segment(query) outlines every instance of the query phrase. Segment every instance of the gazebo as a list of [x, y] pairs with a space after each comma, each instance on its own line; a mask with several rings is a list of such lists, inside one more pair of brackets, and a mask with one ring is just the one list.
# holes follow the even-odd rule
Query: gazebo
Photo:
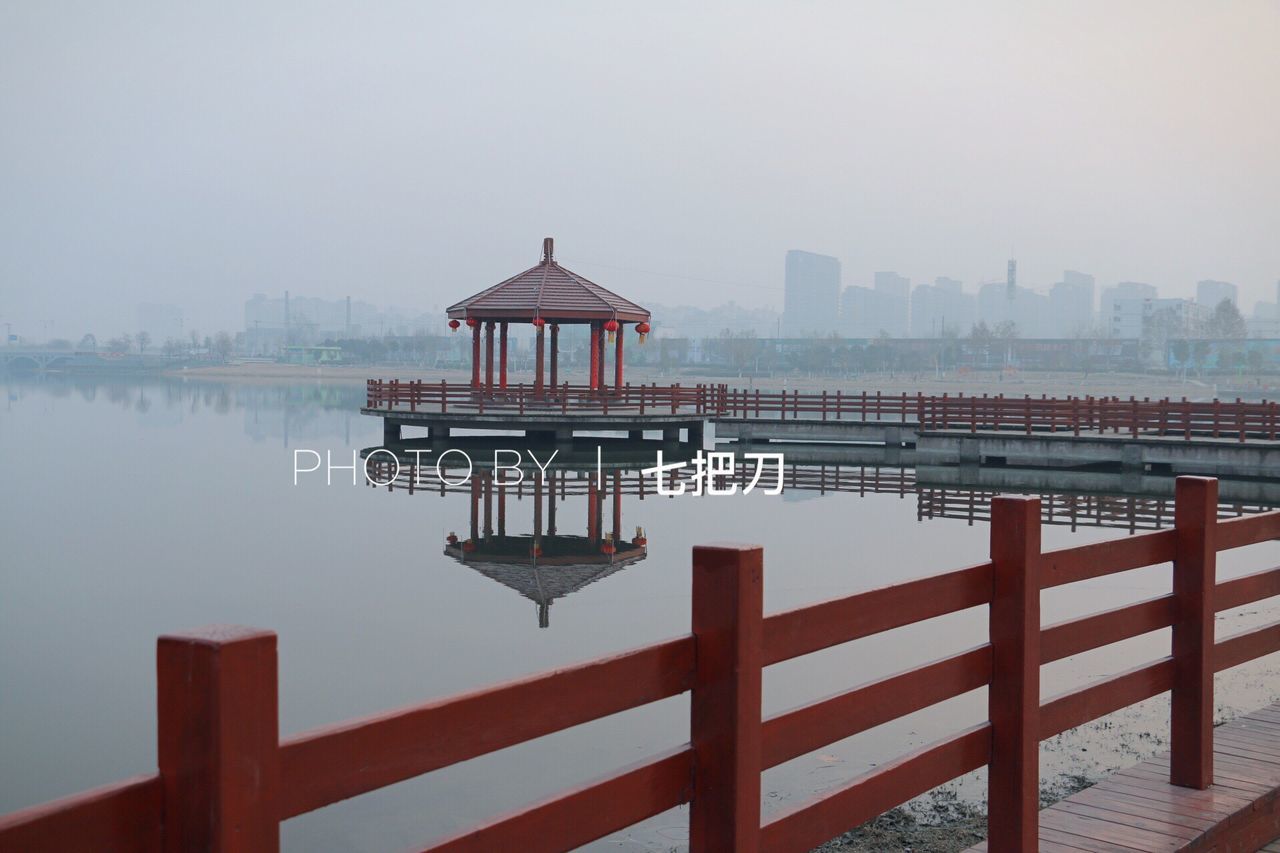
[[[623, 387], [624, 324], [633, 324], [641, 339], [649, 332], [650, 311], [561, 266], [554, 258], [554, 240], [550, 237], [544, 238], [540, 263], [447, 308], [450, 327], [456, 330], [464, 322], [472, 332], [472, 388], [490, 394], [507, 387], [508, 347], [508, 327], [511, 322], [528, 322], [536, 328], [536, 343], [534, 395], [543, 395], [547, 384], [558, 387], [559, 326], [565, 324], [586, 324], [590, 326], [590, 352], [589, 387], [593, 392], [607, 393], [606, 370], [606, 339], [614, 343], [614, 391]], [[549, 377], [544, 380], [546, 357], [546, 327], [550, 327]], [[498, 333], [498, 371], [495, 385], [494, 354], [495, 327]], [[484, 332], [484, 371], [481, 375], [481, 328]]]

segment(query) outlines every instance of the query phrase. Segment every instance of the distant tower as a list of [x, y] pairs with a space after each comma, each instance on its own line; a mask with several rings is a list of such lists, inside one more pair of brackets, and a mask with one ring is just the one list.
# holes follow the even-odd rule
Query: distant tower
[[1011, 301], [1015, 299], [1017, 284], [1017, 268], [1016, 259], [1011, 259], [1008, 261], [1006, 282], [1007, 288], [1007, 298]]

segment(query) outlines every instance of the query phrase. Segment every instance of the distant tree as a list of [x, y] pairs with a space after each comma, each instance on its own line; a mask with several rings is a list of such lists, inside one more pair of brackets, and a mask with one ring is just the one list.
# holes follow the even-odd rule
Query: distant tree
[[93, 351], [97, 349], [98, 344], [95, 336], [91, 333], [86, 333], [79, 342], [78, 349], [88, 351]]
[[184, 349], [183, 342], [171, 337], [166, 339], [162, 346], [162, 353], [166, 356], [171, 358], [181, 355]]
[[1249, 369], [1255, 374], [1261, 374], [1264, 364], [1264, 359], [1263, 352], [1254, 346], [1248, 349], [1246, 357]]
[[688, 338], [661, 338], [659, 342], [659, 361], [661, 366], [666, 369], [686, 363], [689, 354], [690, 344]]
[[1178, 366], [1179, 371], [1185, 376], [1191, 356], [1191, 344], [1186, 338], [1177, 338], [1170, 343], [1170, 351]]
[[970, 339], [981, 341], [990, 341], [994, 336], [991, 330], [987, 325], [983, 319], [972, 326], [969, 336]]
[[1207, 365], [1208, 358], [1212, 350], [1210, 342], [1206, 340], [1196, 340], [1192, 342], [1192, 365], [1202, 374], [1204, 369]]
[[150, 334], [144, 330], [138, 332], [135, 338], [140, 354], [145, 354], [146, 349], [150, 344], [152, 340]]
[[1016, 323], [1010, 320], [1004, 320], [997, 323], [992, 330], [992, 336], [997, 339], [1004, 340], [1011, 340], [1019, 337], [1019, 331]]
[[213, 340], [212, 349], [221, 361], [227, 361], [233, 350], [233, 340], [230, 334], [225, 331], [219, 331]]
[[130, 335], [126, 334], [110, 339], [107, 343], [108, 350], [112, 352], [127, 353], [132, 349], [133, 341]]
[[1204, 326], [1204, 332], [1207, 337], [1231, 339], [1243, 339], [1246, 335], [1246, 325], [1244, 319], [1233, 302], [1228, 299], [1224, 299], [1215, 306], [1213, 313]]
[[761, 343], [757, 338], [754, 330], [738, 330], [724, 329], [716, 339], [711, 342], [711, 347], [716, 356], [737, 371], [740, 377], [745, 369], [754, 365], [761, 349]]

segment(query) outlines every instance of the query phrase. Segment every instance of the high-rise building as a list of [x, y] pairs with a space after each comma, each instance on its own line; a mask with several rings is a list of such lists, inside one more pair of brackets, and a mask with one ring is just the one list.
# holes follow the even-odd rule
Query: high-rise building
[[841, 274], [840, 262], [837, 258], [799, 250], [791, 250], [786, 253], [783, 327], [786, 335], [793, 337], [829, 334], [838, 328]]
[[840, 332], [844, 337], [856, 339], [871, 339], [892, 334], [888, 328], [892, 323], [896, 300], [887, 294], [868, 287], [852, 286], [844, 288], [841, 301]]
[[881, 326], [891, 337], [906, 337], [909, 331], [910, 280], [892, 271], [882, 271], [874, 273], [873, 290], [882, 296], [883, 313], [881, 319]]
[[1075, 271], [1066, 270], [1061, 281], [1053, 285], [1049, 294], [1050, 312], [1048, 333], [1052, 336], [1064, 338], [1083, 336], [1094, 327], [1094, 300], [1095, 284], [1093, 276]]
[[922, 284], [912, 289], [910, 315], [910, 331], [912, 337], [921, 338], [942, 337], [951, 335], [964, 336], [969, 333], [975, 321], [976, 301], [972, 295], [963, 293], [961, 281], [945, 277], [938, 277], [933, 285]]
[[[1157, 298], [1158, 294], [1155, 287], [1146, 283], [1127, 281], [1102, 290], [1099, 315], [1101, 325], [1112, 337], [1123, 338], [1140, 338], [1142, 330], [1142, 309], [1133, 307], [1133, 301], [1151, 300]], [[1118, 306], [1120, 302], [1130, 303], [1126, 306]]]
[[1196, 298], [1197, 303], [1211, 310], [1215, 309], [1222, 300], [1229, 300], [1233, 305], [1237, 304], [1237, 286], [1228, 282], [1212, 280], [1202, 280], [1197, 283]]

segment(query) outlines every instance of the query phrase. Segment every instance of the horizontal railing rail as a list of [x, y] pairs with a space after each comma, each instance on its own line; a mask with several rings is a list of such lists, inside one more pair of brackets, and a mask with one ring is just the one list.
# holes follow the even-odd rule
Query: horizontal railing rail
[[[1171, 690], [1173, 783], [1204, 788], [1212, 777], [1212, 674], [1280, 650], [1280, 621], [1222, 638], [1213, 637], [1214, 614], [1280, 595], [1280, 566], [1217, 582], [1216, 553], [1280, 538], [1280, 511], [1218, 522], [1215, 480], [1178, 479], [1174, 528], [1117, 541], [1041, 551], [1038, 500], [1000, 497], [993, 502], [990, 562], [763, 616], [761, 549], [743, 545], [694, 548], [692, 633], [613, 656], [280, 739], [276, 719], [275, 635], [250, 629], [211, 629], [161, 639], [158, 646], [160, 772], [0, 818], [0, 850], [278, 850], [280, 821], [429, 772], [632, 708], [690, 693], [690, 740], [598, 779], [440, 839], [425, 850], [571, 849], [688, 802], [691, 850], [805, 851], [932, 788], [986, 765], [989, 769], [990, 850], [1035, 850], [1039, 741]], [[988, 607], [989, 641], [769, 716], [761, 715], [760, 683], [763, 667], [981, 605]], [[760, 821], [760, 773], [766, 769], [931, 706], [986, 687], [989, 720], [939, 739]], [[1171, 593], [1041, 626], [1038, 601], [1043, 589], [1172, 561]], [[1042, 665], [1159, 630], [1171, 630], [1171, 654], [1040, 701], [1039, 670]]]

